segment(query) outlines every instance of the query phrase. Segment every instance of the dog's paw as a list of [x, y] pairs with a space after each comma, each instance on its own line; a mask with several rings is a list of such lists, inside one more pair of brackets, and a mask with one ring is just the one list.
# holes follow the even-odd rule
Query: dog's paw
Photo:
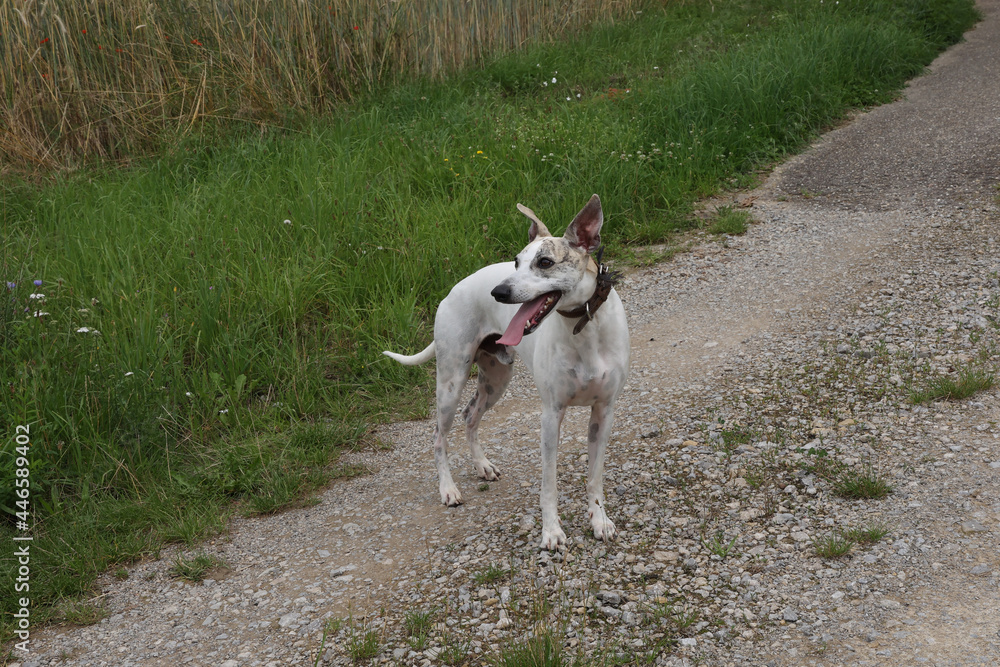
[[500, 472], [489, 460], [484, 458], [483, 460], [475, 463], [475, 466], [478, 477], [488, 481], [497, 481], [501, 477]]
[[441, 500], [444, 505], [451, 507], [461, 505], [463, 501], [461, 494], [457, 487], [453, 484], [447, 487], [441, 487], [440, 490]]
[[606, 541], [611, 541], [615, 539], [617, 535], [617, 530], [615, 525], [610, 519], [602, 508], [598, 507], [590, 510], [591, 525], [596, 539]]
[[565, 550], [567, 539], [565, 532], [557, 526], [554, 530], [543, 528], [540, 548], [547, 550]]

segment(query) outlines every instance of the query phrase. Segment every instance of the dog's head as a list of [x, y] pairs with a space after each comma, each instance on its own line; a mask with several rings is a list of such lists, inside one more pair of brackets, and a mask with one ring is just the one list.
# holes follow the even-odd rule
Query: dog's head
[[603, 214], [599, 197], [595, 194], [573, 220], [562, 237], [553, 237], [546, 227], [530, 209], [518, 203], [517, 208], [531, 221], [529, 229], [529, 243], [515, 258], [515, 272], [492, 290], [491, 294], [499, 303], [523, 304], [516, 314], [499, 342], [505, 345], [517, 345], [523, 336], [532, 333], [561, 300], [566, 308], [574, 308], [586, 302], [594, 292], [598, 265], [590, 258], [590, 253], [600, 246], [600, 232], [603, 222]]

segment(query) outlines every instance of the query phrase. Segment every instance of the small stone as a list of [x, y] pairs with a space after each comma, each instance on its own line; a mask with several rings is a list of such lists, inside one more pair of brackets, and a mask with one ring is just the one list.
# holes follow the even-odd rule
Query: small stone
[[280, 627], [287, 627], [294, 623], [299, 617], [299, 613], [293, 612], [283, 616], [279, 618], [278, 623]]
[[798, 622], [798, 616], [796, 611], [790, 607], [786, 607], [782, 612], [782, 618], [787, 622]]
[[697, 646], [697, 638], [681, 638], [679, 641], [679, 645], [687, 647], [693, 647]]
[[640, 437], [644, 439], [654, 438], [660, 435], [662, 433], [658, 427], [645, 424], [640, 427]]
[[615, 607], [621, 604], [621, 597], [619, 593], [608, 591], [602, 591], [597, 593], [596, 597], [603, 602], [608, 605]]
[[235, 660], [232, 659], [224, 661], [220, 666], [221, 667], [238, 667], [239, 663]]
[[889, 599], [881, 599], [879, 605], [884, 609], [897, 609], [901, 607], [901, 603], [897, 601]]
[[960, 528], [962, 532], [967, 534], [974, 533], [987, 532], [988, 529], [981, 523], [975, 520], [969, 520], [962, 522]]
[[654, 560], [659, 562], [674, 563], [679, 559], [679, 553], [672, 551], [654, 551], [653, 556]]
[[980, 575], [985, 574], [990, 572], [990, 566], [986, 564], [979, 564], [970, 569], [970, 573], [974, 575]]
[[990, 469], [1000, 469], [1000, 461], [994, 461], [989, 464]]
[[682, 444], [683, 447], [695, 447], [699, 444], [698, 443], [692, 440], [684, 440]]

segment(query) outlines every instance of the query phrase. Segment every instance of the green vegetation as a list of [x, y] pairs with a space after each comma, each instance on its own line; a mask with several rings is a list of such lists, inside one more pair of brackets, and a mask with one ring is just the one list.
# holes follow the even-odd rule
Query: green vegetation
[[723, 533], [720, 530], [711, 537], [707, 539], [703, 537], [701, 541], [704, 548], [714, 555], [722, 559], [727, 558], [733, 551], [737, 538], [735, 537], [728, 541]]
[[957, 378], [949, 376], [941, 376], [930, 379], [923, 389], [910, 391], [910, 401], [915, 404], [924, 403], [937, 400], [961, 400], [969, 397], [980, 391], [988, 390], [994, 386], [995, 380], [994, 374], [984, 369], [970, 365], [960, 369]]
[[884, 476], [869, 463], [865, 465], [860, 469], [844, 468], [833, 481], [833, 489], [836, 494], [849, 499], [882, 499], [893, 492], [893, 487]]
[[850, 528], [844, 534], [846, 538], [856, 543], [863, 544], [873, 544], [877, 543], [891, 532], [889, 526], [881, 521], [863, 526]]
[[322, 4], [292, 0], [188, 3], [172, 0], [149, 3], [133, 0], [115, 0], [91, 6], [69, 0], [54, 0], [48, 3], [0, 4], [0, 88], [6, 92], [6, 104], [0, 108], [0, 170], [6, 160], [21, 167], [69, 165], [99, 156], [123, 159], [162, 146], [165, 136], [189, 131], [193, 126], [216, 129], [235, 123], [247, 126], [288, 124], [305, 115], [329, 111], [339, 102], [358, 99], [387, 84], [413, 74], [436, 77], [493, 54], [531, 43], [570, 34], [598, 20], [630, 15], [635, 0], [591, 0], [575, 3], [571, 13], [557, 0], [370, 2], [362, 0], [328, 0]]
[[502, 667], [561, 667], [565, 662], [561, 652], [559, 643], [550, 632], [544, 631], [522, 642], [512, 644], [501, 649], [498, 665]]
[[381, 640], [379, 633], [373, 630], [369, 630], [356, 634], [352, 634], [348, 640], [346, 646], [348, 653], [355, 662], [361, 662], [369, 660], [377, 656], [382, 647]]
[[815, 539], [813, 544], [816, 554], [822, 558], [827, 559], [834, 559], [843, 557], [849, 554], [855, 543], [855, 542], [839, 531], [834, 531], [825, 536]]
[[825, 559], [834, 559], [848, 556], [855, 544], [868, 545], [877, 543], [890, 532], [889, 528], [885, 523], [878, 522], [862, 526], [850, 528], [846, 530], [837, 530], [814, 540], [813, 545], [817, 555]]
[[413, 649], [417, 651], [423, 651], [427, 644], [428, 639], [433, 626], [436, 614], [432, 611], [411, 610], [406, 612], [404, 619], [404, 629], [406, 634]]
[[719, 208], [707, 229], [712, 234], [741, 235], [745, 233], [749, 225], [752, 221], [752, 217], [749, 212], [736, 209], [729, 206], [725, 206]]
[[179, 554], [175, 558], [170, 569], [171, 575], [194, 583], [202, 582], [208, 573], [212, 570], [226, 566], [225, 562], [217, 557], [203, 553], [198, 553], [193, 556], [186, 558]]
[[[637, 20], [593, 29], [566, 43], [535, 46], [437, 83], [425, 79], [376, 90], [329, 117], [300, 117], [286, 128], [248, 129], [241, 122], [154, 139], [169, 148], [118, 171], [105, 166], [28, 181], [8, 178], [0, 184], [0, 272], [7, 287], [0, 308], [0, 366], [7, 385], [0, 394], [0, 423], [31, 425], [30, 448], [33, 619], [41, 623], [49, 606], [87, 591], [97, 573], [157, 552], [165, 541], [193, 542], [224, 527], [231, 511], [270, 512], [302, 502], [335, 475], [357, 472], [331, 467], [341, 450], [363, 444], [371, 422], [426, 413], [429, 372], [396, 364], [379, 355], [382, 349], [414, 351], [428, 344], [434, 307], [457, 280], [483, 265], [512, 255], [526, 240], [526, 226], [513, 204], [529, 204], [558, 233], [594, 191], [602, 196], [609, 259], [693, 226], [690, 213], [697, 198], [754, 182], [756, 171], [800, 147], [853, 106], [885, 102], [976, 17], [970, 0], [876, 0], [822, 4], [800, 0], [725, 3], [693, 2], [651, 5]], [[14, 440], [8, 437], [0, 450], [5, 536], [15, 532]], [[144, 140], [120, 139], [107, 144], [134, 151]], [[8, 619], [14, 600], [6, 595], [0, 607]]]
[[485, 569], [473, 575], [473, 579], [476, 584], [481, 586], [493, 584], [503, 580], [510, 574], [510, 570], [492, 561]]

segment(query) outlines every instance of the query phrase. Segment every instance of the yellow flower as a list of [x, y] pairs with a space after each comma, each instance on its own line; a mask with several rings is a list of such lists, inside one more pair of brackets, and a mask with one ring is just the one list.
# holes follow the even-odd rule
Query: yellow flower
[[483, 154], [483, 151], [479, 150], [477, 150], [476, 154]]

